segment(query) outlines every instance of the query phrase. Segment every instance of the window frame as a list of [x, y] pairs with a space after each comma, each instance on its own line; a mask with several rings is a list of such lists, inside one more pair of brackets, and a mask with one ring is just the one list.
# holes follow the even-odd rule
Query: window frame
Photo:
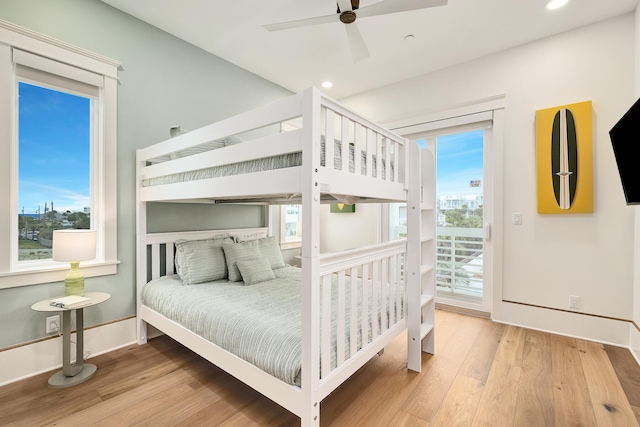
[[[101, 86], [94, 114], [98, 115], [96, 125], [97, 138], [92, 143], [91, 170], [92, 226], [98, 233], [97, 256], [95, 260], [81, 263], [84, 277], [93, 277], [117, 273], [117, 190], [116, 186], [117, 174], [117, 73], [120, 63], [113, 60], [13, 24], [0, 20], [0, 99], [7, 101], [0, 102], [0, 148], [9, 155], [0, 160], [0, 187], [10, 199], [0, 207], [0, 241], [11, 243], [0, 246], [0, 289], [61, 281], [68, 272], [69, 264], [51, 261], [34, 263], [18, 262], [18, 197], [17, 84], [16, 65], [14, 61], [14, 50], [25, 52], [31, 57], [35, 57], [35, 62], [27, 65], [31, 68], [56, 74], [76, 81], [83, 81], [77, 77], [90, 73], [98, 78]], [[60, 69], [42, 69], [39, 64], [49, 64]], [[64, 75], [65, 71], [71, 70], [71, 75]]]
[[[280, 244], [281, 250], [300, 248], [302, 245], [302, 236], [288, 236], [286, 233], [286, 209], [288, 205], [281, 205], [280, 212]], [[300, 219], [299, 222], [302, 222], [301, 216], [302, 204], [289, 204], [298, 206], [299, 211], [298, 214]]]

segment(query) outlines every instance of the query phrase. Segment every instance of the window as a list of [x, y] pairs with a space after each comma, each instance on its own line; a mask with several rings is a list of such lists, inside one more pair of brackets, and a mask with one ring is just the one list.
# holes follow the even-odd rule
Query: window
[[51, 243], [53, 230], [69, 228], [91, 229], [91, 194], [90, 187], [92, 134], [92, 111], [98, 101], [96, 97], [56, 88], [49, 88], [47, 84], [36, 80], [23, 78], [18, 74], [17, 85], [18, 105], [17, 109], [18, 147], [17, 151], [18, 175], [18, 263], [51, 258]]
[[302, 205], [283, 205], [281, 208], [281, 224], [280, 228], [281, 232], [281, 237], [280, 241], [282, 249], [289, 249], [299, 247], [301, 246], [302, 238]]
[[0, 248], [0, 288], [4, 288], [63, 280], [69, 265], [51, 261], [51, 237], [53, 230], [61, 228], [91, 228], [98, 232], [97, 258], [83, 263], [83, 273], [87, 277], [116, 273], [117, 260], [116, 247], [116, 118], [117, 68], [119, 64], [114, 61], [7, 23], [0, 21], [0, 99], [10, 100], [0, 107], [0, 149], [9, 155], [0, 159], [0, 191], [10, 196], [0, 208], [0, 241], [5, 242]]
[[403, 239], [407, 237], [407, 210], [406, 203], [388, 203], [388, 226], [389, 240]]

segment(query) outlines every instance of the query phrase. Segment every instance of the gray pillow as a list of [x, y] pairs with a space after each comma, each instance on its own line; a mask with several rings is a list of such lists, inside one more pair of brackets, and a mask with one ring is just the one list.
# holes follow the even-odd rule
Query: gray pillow
[[198, 145], [174, 152], [170, 154], [170, 158], [173, 160], [193, 155], [202, 153], [216, 149], [224, 147], [224, 142], [220, 140], [212, 141], [208, 143]]
[[171, 153], [170, 158], [173, 160], [209, 151], [227, 146], [236, 144], [243, 141], [239, 137], [233, 136], [228, 137], [219, 139], [198, 145], [181, 150]]
[[228, 280], [232, 282], [242, 281], [242, 276], [238, 268], [237, 263], [238, 261], [254, 259], [255, 258], [261, 258], [260, 251], [256, 240], [239, 243], [224, 243], [223, 246], [228, 272]]
[[264, 231], [260, 231], [255, 233], [250, 234], [246, 234], [234, 235], [233, 237], [235, 242], [239, 243], [258, 239], [267, 237], [267, 232], [265, 229]]
[[227, 266], [222, 245], [223, 243], [234, 241], [229, 237], [222, 237], [224, 238], [199, 240], [178, 240], [175, 242], [176, 250], [176, 258], [175, 260], [177, 273], [180, 277], [185, 285], [201, 283], [210, 281], [227, 279]]
[[281, 252], [279, 244], [277, 240], [274, 236], [270, 236], [258, 240], [258, 246], [260, 250], [262, 257], [267, 259], [270, 265], [271, 269], [283, 268], [286, 266]]
[[237, 136], [230, 136], [224, 139], [224, 145], [225, 147], [238, 144], [239, 143], [243, 142], [243, 139]]
[[245, 285], [251, 285], [275, 279], [275, 275], [272, 270], [267, 259], [261, 258], [255, 258], [253, 259], [237, 261], [237, 266], [240, 272]]

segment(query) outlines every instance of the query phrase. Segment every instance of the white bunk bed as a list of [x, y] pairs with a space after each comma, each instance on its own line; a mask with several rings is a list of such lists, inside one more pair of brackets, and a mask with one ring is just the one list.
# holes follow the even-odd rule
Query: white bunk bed
[[[428, 231], [432, 214], [424, 199], [429, 196], [427, 174], [421, 174], [421, 152], [415, 143], [393, 134], [327, 97], [314, 87], [276, 103], [249, 111], [137, 151], [137, 267], [138, 341], [141, 345], [147, 341], [146, 324], [152, 325], [300, 417], [303, 426], [319, 426], [320, 402], [398, 335], [408, 329], [408, 368], [420, 372], [421, 351], [433, 352], [433, 256], [432, 229]], [[256, 229], [163, 233], [147, 233], [147, 202], [302, 204], [301, 319], [301, 377], [299, 385], [287, 384], [146, 305], [142, 298], [144, 286], [152, 279], [174, 273], [174, 242], [179, 239], [206, 239], [222, 235], [246, 236], [256, 233]], [[320, 203], [389, 202], [408, 202], [409, 238], [330, 254], [320, 254]], [[367, 282], [375, 290], [367, 291], [372, 303], [359, 309], [348, 295], [363, 295]], [[273, 158], [285, 159], [285, 164], [257, 166], [255, 162]], [[358, 336], [370, 338], [358, 342]], [[332, 315], [337, 319], [331, 327]]]

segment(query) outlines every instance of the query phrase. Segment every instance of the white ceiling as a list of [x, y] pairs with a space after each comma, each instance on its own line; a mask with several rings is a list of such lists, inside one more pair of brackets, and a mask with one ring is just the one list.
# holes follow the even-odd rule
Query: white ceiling
[[[308, 27], [272, 32], [267, 31], [263, 25], [336, 13], [336, 2], [332, 0], [212, 0], [101, 0], [106, 3], [294, 92], [298, 92], [309, 86], [319, 86], [324, 79], [334, 81], [334, 87], [324, 92], [337, 99], [389, 84], [623, 14], [634, 10], [638, 0], [570, 0], [569, 4], [560, 10], [548, 11], [544, 8], [545, 0], [449, 0], [447, 6], [359, 19], [357, 25], [372, 56], [354, 64], [347, 42], [344, 24], [338, 22]], [[364, 7], [380, 0], [361, 0], [360, 6]], [[411, 41], [404, 39], [409, 33], [415, 36]]]

